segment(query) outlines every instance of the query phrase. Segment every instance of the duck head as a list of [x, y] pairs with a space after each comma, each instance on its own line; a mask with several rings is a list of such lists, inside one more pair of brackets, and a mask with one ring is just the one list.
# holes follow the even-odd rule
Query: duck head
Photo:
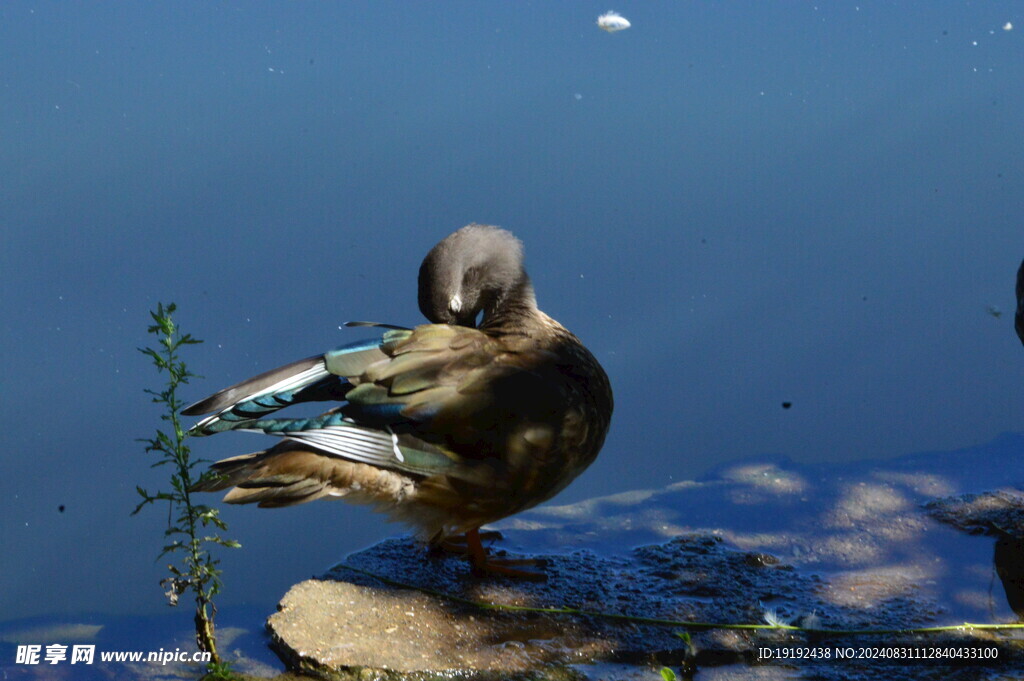
[[508, 231], [490, 225], [470, 224], [451, 234], [431, 249], [421, 265], [418, 278], [420, 310], [430, 322], [475, 327], [477, 316], [483, 312], [481, 326], [500, 313], [516, 310], [525, 312], [537, 310], [532, 285], [523, 265], [523, 244]]

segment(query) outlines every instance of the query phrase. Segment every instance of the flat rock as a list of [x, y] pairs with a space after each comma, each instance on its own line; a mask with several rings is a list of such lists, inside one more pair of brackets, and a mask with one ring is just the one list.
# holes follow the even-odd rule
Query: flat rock
[[[505, 676], [552, 666], [603, 660], [636, 663], [678, 663], [685, 656], [685, 644], [670, 628], [589, 617], [485, 610], [418, 591], [385, 584], [340, 566], [323, 579], [306, 581], [292, 588], [268, 623], [276, 644], [288, 651], [285, 658], [308, 669], [306, 661], [340, 670], [362, 667], [382, 668], [402, 672], [445, 672], [468, 669]], [[423, 546], [410, 540], [390, 540], [350, 557], [347, 564], [408, 584], [474, 601], [517, 606], [560, 608], [570, 604], [577, 609], [624, 613], [653, 618], [727, 621], [759, 615], [758, 600], [774, 598], [796, 579], [811, 583], [813, 578], [799, 578], [769, 557], [727, 550], [715, 536], [682, 537], [665, 546], [638, 549], [631, 559], [608, 559], [586, 551], [545, 558], [547, 582], [533, 583], [504, 579], [481, 580], [470, 576], [464, 559], [451, 556], [425, 556]], [[741, 635], [720, 630], [707, 633], [701, 649], [737, 656], [748, 647]]]
[[1014, 490], [1000, 490], [976, 494], [968, 494], [943, 498], [928, 502], [925, 506], [931, 516], [947, 524], [969, 533], [1000, 537], [1010, 536], [1024, 539], [1024, 494]]

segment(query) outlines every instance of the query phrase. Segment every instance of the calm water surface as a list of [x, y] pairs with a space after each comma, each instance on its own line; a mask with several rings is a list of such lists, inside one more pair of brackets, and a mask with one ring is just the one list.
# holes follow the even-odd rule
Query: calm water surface
[[[421, 258], [440, 237], [471, 220], [504, 225], [522, 237], [541, 307], [578, 333], [606, 366], [616, 388], [617, 416], [602, 456], [558, 503], [672, 483], [740, 458], [775, 452], [799, 462], [842, 462], [971, 447], [1024, 427], [1024, 353], [1012, 331], [1013, 276], [1024, 250], [1024, 157], [1020, 127], [1024, 96], [1024, 13], [1016, 2], [778, 4], [751, 2], [618, 4], [634, 28], [610, 36], [594, 25], [603, 3], [120, 4], [8, 2], [0, 6], [0, 217], [0, 330], [4, 473], [0, 478], [0, 612], [5, 620], [89, 613], [148, 616], [162, 612], [161, 510], [130, 518], [137, 484], [156, 489], [162, 478], [134, 438], [149, 436], [159, 416], [142, 391], [158, 379], [136, 348], [146, 344], [147, 311], [159, 301], [176, 301], [183, 328], [206, 341], [186, 356], [197, 378], [186, 399], [360, 336], [338, 326], [351, 318], [418, 324], [414, 279]], [[318, 503], [276, 512], [230, 507], [222, 513], [245, 549], [224, 555], [224, 606], [248, 605], [269, 613], [288, 585], [397, 530], [364, 509]], [[196, 442], [196, 453], [211, 459], [262, 448], [268, 440], [239, 433]]]

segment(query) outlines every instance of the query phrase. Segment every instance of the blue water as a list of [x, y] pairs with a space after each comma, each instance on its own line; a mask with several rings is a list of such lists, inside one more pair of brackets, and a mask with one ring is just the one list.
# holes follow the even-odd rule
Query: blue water
[[[594, 467], [559, 497], [559, 503], [679, 481], [736, 458], [771, 452], [804, 462], [853, 460], [973, 446], [1024, 426], [1024, 353], [1012, 331], [1013, 277], [1024, 251], [1024, 156], [1020, 124], [1024, 101], [1024, 13], [1017, 2], [867, 3], [619, 3], [634, 28], [611, 36], [594, 25], [604, 3], [247, 3], [3, 3], [0, 7], [0, 388], [0, 547], [0, 612], [5, 619], [80, 613], [151, 615], [166, 610], [159, 586], [162, 509], [131, 518], [136, 484], [157, 489], [163, 479], [135, 439], [151, 435], [159, 413], [142, 392], [160, 380], [136, 348], [147, 344], [148, 309], [173, 299], [185, 330], [206, 341], [186, 355], [197, 378], [187, 400], [275, 366], [360, 337], [339, 325], [351, 318], [417, 324], [415, 277], [419, 262], [436, 240], [472, 220], [503, 225], [522, 238], [541, 307], [582, 337], [609, 371], [618, 405], [609, 441]], [[225, 554], [225, 605], [254, 605], [269, 613], [288, 585], [397, 530], [364, 509], [321, 502], [280, 512], [228, 507], [222, 514], [245, 549]], [[262, 448], [268, 440], [239, 433], [195, 442], [196, 453], [211, 459]]]

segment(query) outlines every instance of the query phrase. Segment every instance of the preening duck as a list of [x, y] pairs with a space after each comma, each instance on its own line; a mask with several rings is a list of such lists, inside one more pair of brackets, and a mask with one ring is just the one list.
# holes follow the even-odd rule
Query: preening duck
[[[412, 525], [423, 539], [435, 544], [449, 544], [464, 534], [467, 553], [476, 571], [528, 577], [537, 575], [488, 556], [480, 543], [479, 527], [542, 503], [560, 491], [594, 461], [604, 442], [613, 410], [612, 388], [602, 366], [573, 333], [538, 309], [533, 288], [523, 265], [522, 243], [505, 229], [473, 223], [449, 235], [428, 253], [419, 271], [419, 308], [430, 323], [411, 328], [386, 326], [378, 336], [280, 367], [218, 392], [184, 410], [187, 415], [211, 414], [189, 430], [195, 436], [231, 430], [259, 431], [284, 438], [269, 449], [220, 461], [211, 466], [214, 473], [195, 487], [199, 491], [230, 490], [224, 498], [227, 503], [255, 503], [263, 507], [288, 506], [326, 497], [370, 504], [393, 519]], [[337, 401], [339, 405], [315, 418], [273, 418], [272, 413], [286, 406], [307, 401]]]

